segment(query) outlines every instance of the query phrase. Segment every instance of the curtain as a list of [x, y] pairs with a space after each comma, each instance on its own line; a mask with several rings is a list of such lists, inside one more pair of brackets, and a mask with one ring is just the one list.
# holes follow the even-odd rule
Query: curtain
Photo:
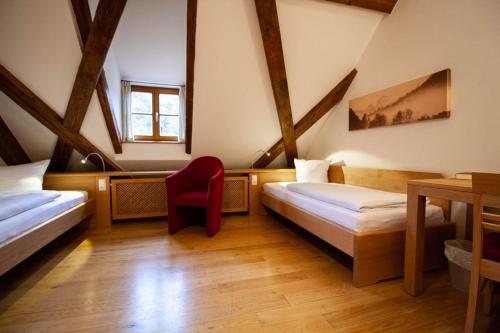
[[123, 128], [122, 133], [122, 141], [133, 141], [132, 125], [131, 120], [132, 122], [131, 115], [131, 83], [128, 81], [121, 81], [122, 87], [121, 88], [122, 96], [122, 124]]
[[179, 130], [178, 141], [182, 143], [185, 142], [185, 124], [186, 120], [185, 105], [185, 88], [184, 86], [179, 88]]

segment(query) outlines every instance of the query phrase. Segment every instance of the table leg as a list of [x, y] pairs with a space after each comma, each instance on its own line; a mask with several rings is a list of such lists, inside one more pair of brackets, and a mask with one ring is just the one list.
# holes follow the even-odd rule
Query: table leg
[[426, 197], [418, 194], [418, 185], [408, 185], [407, 214], [405, 253], [404, 280], [404, 288], [407, 293], [413, 296], [417, 296], [423, 293], [423, 274], [424, 254], [425, 210]]

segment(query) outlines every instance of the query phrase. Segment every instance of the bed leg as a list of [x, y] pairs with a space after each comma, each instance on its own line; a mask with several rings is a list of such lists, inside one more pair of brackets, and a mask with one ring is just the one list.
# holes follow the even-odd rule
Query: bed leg
[[[353, 284], [358, 287], [374, 284], [380, 281], [395, 278], [403, 277], [404, 255], [405, 231], [396, 231], [394, 232], [369, 234], [355, 237], [354, 244], [353, 277]], [[450, 223], [437, 226], [433, 226], [426, 228], [424, 270], [432, 270], [444, 268], [446, 260], [444, 256], [444, 240], [453, 238], [455, 233], [455, 225]]]
[[368, 270], [370, 270], [367, 266], [363, 266], [363, 259], [358, 257], [353, 257], [353, 285], [358, 288], [374, 284], [380, 281], [373, 273]]

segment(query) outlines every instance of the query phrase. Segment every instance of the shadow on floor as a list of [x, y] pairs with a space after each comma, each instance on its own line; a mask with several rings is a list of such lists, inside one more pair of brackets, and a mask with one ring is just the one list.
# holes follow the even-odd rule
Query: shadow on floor
[[352, 257], [351, 257], [340, 250], [329, 244], [313, 234], [275, 212], [271, 210], [268, 210], [268, 214], [280, 222], [283, 226], [299, 235], [306, 240], [311, 244], [320, 249], [324, 253], [333, 259], [337, 262], [347, 267], [351, 270], [353, 269], [353, 261]]
[[56, 266], [62, 261], [77, 247], [85, 240], [87, 231], [79, 228], [73, 228], [51, 242], [0, 277], [0, 314], [4, 313], [13, 304], [42, 279]]

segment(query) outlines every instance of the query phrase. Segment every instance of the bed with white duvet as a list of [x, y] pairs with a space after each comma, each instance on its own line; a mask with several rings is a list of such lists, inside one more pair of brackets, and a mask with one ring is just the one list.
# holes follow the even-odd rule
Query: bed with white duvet
[[[332, 183], [311, 183], [277, 182], [275, 183], [267, 183], [262, 186], [264, 192], [333, 223], [341, 225], [355, 232], [362, 232], [385, 229], [404, 225], [406, 221], [406, 194], [402, 194], [370, 189], [363, 187]], [[438, 224], [444, 221], [444, 216], [442, 208], [428, 203], [426, 209], [426, 225]]]
[[42, 190], [36, 191], [0, 193], [0, 245], [7, 242], [13, 238], [61, 214], [87, 200], [89, 195], [84, 191], [57, 191]]
[[[281, 176], [275, 179], [296, 179], [295, 182], [264, 183], [261, 189], [260, 201], [263, 206], [281, 215], [352, 258], [353, 284], [357, 287], [367, 286], [384, 280], [401, 277], [404, 271], [407, 207], [407, 195], [401, 193], [406, 189], [408, 180], [419, 179], [442, 178], [441, 174], [413, 171], [355, 168], [343, 166], [331, 166], [323, 161], [301, 161], [311, 165], [311, 169], [322, 167], [322, 177], [310, 177], [307, 173], [300, 170], [301, 163], [296, 164], [295, 177]], [[448, 201], [436, 201], [437, 205], [426, 202], [426, 213], [424, 267], [424, 271], [444, 268], [447, 259], [443, 256], [444, 248], [444, 241], [455, 237], [455, 224], [446, 221]]]
[[11, 166], [0, 166], [0, 276], [65, 232], [91, 216], [95, 208], [94, 200], [89, 198], [88, 192], [82, 191], [56, 191], [43, 189], [44, 175], [50, 162], [49, 160]]

